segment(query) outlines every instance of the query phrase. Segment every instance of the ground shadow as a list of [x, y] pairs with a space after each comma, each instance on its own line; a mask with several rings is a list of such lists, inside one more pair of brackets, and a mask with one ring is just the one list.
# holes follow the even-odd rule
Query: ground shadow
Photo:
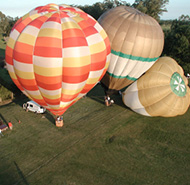
[[[102, 87], [100, 83], [98, 83], [94, 88], [87, 93], [87, 97], [88, 97], [102, 104], [105, 104], [104, 100], [105, 94], [104, 88]], [[124, 104], [122, 100], [122, 94], [121, 96], [118, 92], [118, 94], [111, 95], [110, 98], [114, 100], [114, 104], [116, 104], [122, 107], [127, 108]]]
[[23, 173], [16, 162], [14, 160], [14, 163], [16, 167], [18, 173], [21, 179], [20, 181], [15, 184], [17, 184], [21, 182], [22, 180], [23, 184], [28, 185], [29, 185], [29, 184], [26, 179]]
[[0, 114], [0, 120], [4, 121], [2, 122], [8, 125], [8, 122], [7, 121], [1, 113]]

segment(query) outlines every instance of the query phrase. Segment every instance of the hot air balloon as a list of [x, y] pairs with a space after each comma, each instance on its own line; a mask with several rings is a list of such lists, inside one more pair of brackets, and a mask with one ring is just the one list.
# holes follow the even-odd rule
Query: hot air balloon
[[73, 104], [83, 96], [100, 81], [108, 68], [110, 55], [110, 47], [109, 40], [106, 33], [96, 20], [78, 8], [65, 5], [48, 4], [48, 5], [35, 8], [17, 21], [12, 30], [6, 48], [6, 61], [8, 71], [12, 79], [21, 91], [37, 103], [50, 111], [56, 116], [60, 116]]
[[109, 37], [111, 48], [111, 57], [110, 64], [107, 71], [105, 75], [101, 81], [106, 90], [106, 95], [111, 95], [119, 90], [123, 89], [136, 80], [153, 65], [156, 60], [158, 59], [162, 52], [164, 43], [164, 35], [162, 29], [156, 20], [149, 16], [133, 8], [125, 6], [119, 6], [108, 11], [103, 14], [98, 20], [98, 21], [104, 29]]
[[157, 61], [145, 74], [127, 88], [123, 93], [123, 101], [125, 105], [129, 107], [134, 111], [140, 114], [148, 116], [154, 116], [171, 117], [184, 114], [188, 109], [190, 102], [190, 90], [188, 86], [188, 81], [184, 74], [183, 69], [178, 64], [175, 60], [169, 57], [160, 57]]

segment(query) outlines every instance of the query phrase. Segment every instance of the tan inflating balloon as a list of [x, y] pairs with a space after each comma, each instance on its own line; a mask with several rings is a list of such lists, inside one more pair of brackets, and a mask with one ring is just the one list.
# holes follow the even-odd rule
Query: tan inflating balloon
[[136, 80], [146, 71], [151, 67], [161, 54], [163, 49], [164, 41], [164, 35], [162, 29], [156, 20], [149, 16], [133, 8], [125, 6], [121, 6], [112, 9], [108, 11], [101, 16], [98, 21], [103, 28], [106, 32], [109, 38], [111, 46], [111, 61], [106, 74], [105, 75], [102, 80], [102, 83], [110, 90], [119, 90], [127, 86]]
[[188, 109], [190, 102], [190, 90], [188, 86], [188, 81], [184, 74], [183, 69], [179, 66], [175, 60], [169, 57], [161, 57], [146, 73], [146, 74], [141, 77], [135, 82], [126, 89], [123, 93], [123, 101], [125, 105], [129, 107], [134, 111], [140, 114], [148, 116], [154, 116], [171, 117], [184, 114]]

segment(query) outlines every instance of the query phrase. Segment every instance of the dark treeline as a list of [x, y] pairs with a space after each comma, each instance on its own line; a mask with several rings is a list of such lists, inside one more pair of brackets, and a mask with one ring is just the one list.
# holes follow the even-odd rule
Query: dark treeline
[[[183, 68], [186, 73], [190, 73], [190, 61], [189, 63], [190, 55], [190, 17], [182, 15], [178, 19], [174, 20], [160, 20], [160, 16], [161, 16], [163, 12], [167, 12], [166, 7], [170, 0], [137, 0], [131, 5], [125, 1], [119, 0], [104, 0], [102, 3], [98, 2], [92, 5], [83, 5], [85, 6], [77, 5], [72, 5], [81, 9], [93, 17], [97, 20], [103, 13], [112, 8], [123, 5], [124, 6], [130, 6], [135, 8], [151, 16], [157, 20], [162, 27], [165, 35], [165, 40], [164, 49], [162, 55], [170, 56], [176, 60]], [[8, 36], [13, 26], [18, 19], [18, 17], [14, 18], [10, 17], [6, 17], [1, 11], [0, 13], [0, 32], [4, 34], [4, 36]]]

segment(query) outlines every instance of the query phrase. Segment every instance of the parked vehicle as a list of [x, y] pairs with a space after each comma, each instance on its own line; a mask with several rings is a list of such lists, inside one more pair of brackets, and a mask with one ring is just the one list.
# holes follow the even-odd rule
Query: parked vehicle
[[35, 102], [33, 101], [29, 101], [23, 104], [23, 110], [24, 108], [27, 112], [30, 111], [37, 113], [43, 113], [47, 110], [46, 109]]

